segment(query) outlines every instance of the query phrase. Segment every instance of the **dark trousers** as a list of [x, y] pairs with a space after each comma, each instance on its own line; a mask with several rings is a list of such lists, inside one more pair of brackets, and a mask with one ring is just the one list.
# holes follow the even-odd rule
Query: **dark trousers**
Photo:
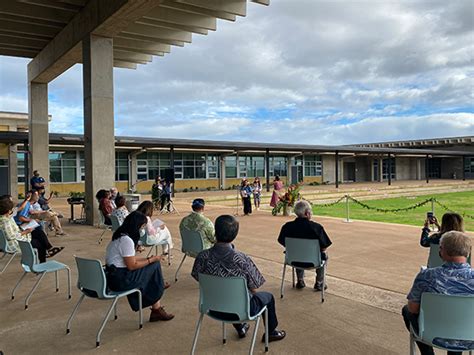
[[[410, 324], [411, 324], [416, 334], [419, 332], [418, 319], [418, 314], [414, 314], [409, 312], [407, 304], [402, 309], [402, 315], [407, 329], [410, 331]], [[420, 342], [416, 342], [417, 345], [420, 351], [421, 355], [434, 355], [434, 351], [432, 347], [426, 344]], [[447, 354], [450, 355], [461, 355], [463, 352], [452, 351], [448, 351]]]
[[[317, 269], [316, 270], [316, 285], [317, 283], [320, 287], [322, 285], [324, 276], [324, 270], [323, 268], [319, 268]], [[302, 269], [296, 269], [296, 273], [298, 281], [299, 280], [303, 280], [304, 278], [304, 270]], [[326, 260], [326, 264], [328, 259], [328, 254], [325, 252], [321, 252], [321, 258], [322, 260]]]
[[[278, 322], [276, 314], [275, 303], [274, 297], [272, 293], [266, 292], [258, 292], [253, 294], [250, 300], [250, 312], [251, 316], [256, 314], [265, 306], [267, 306], [268, 314], [268, 326], [269, 334], [272, 334], [278, 326]], [[241, 330], [244, 324], [232, 324], [236, 330]]]
[[161, 204], [161, 209], [162, 211], [165, 207], [166, 206], [168, 211], [170, 210], [168, 202], [170, 201], [170, 195], [168, 194], [163, 194], [160, 196]]
[[249, 195], [248, 197], [242, 197], [243, 205], [244, 214], [251, 214], [252, 212], [251, 199]]
[[31, 234], [32, 238], [31, 239], [31, 243], [32, 247], [37, 249], [38, 251], [38, 258], [41, 263], [45, 262], [46, 260], [47, 250], [51, 249], [52, 247], [45, 232], [41, 228], [37, 228], [33, 230]]

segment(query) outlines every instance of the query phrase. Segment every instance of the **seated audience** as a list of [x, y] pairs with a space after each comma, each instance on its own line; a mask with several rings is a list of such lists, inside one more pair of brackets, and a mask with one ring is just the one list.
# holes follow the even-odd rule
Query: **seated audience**
[[126, 198], [121, 195], [115, 199], [116, 207], [111, 214], [117, 218], [120, 225], [122, 224], [125, 219], [129, 214], [129, 212], [126, 206]]
[[[452, 295], [474, 295], [474, 271], [466, 261], [471, 252], [472, 246], [471, 238], [459, 231], [451, 231], [444, 233], [440, 240], [440, 255], [444, 262], [443, 266], [421, 270], [415, 278], [412, 288], [407, 296], [408, 302], [402, 309], [402, 313], [407, 329], [412, 325], [413, 329], [418, 333], [418, 318], [420, 309], [421, 297], [424, 292]], [[440, 339], [438, 344], [444, 347], [456, 347], [457, 349], [464, 348], [465, 350], [473, 348], [474, 343], [461, 341]], [[435, 355], [432, 347], [420, 342], [416, 342], [422, 355]], [[461, 351], [449, 351], [448, 354], [461, 354]]]
[[42, 209], [38, 201], [39, 199], [39, 195], [38, 191], [33, 191], [30, 201], [30, 208], [29, 212], [30, 216], [38, 220], [45, 221], [51, 223], [54, 229], [57, 236], [65, 236], [66, 234], [62, 229], [62, 227], [58, 217], [58, 214], [50, 210], [46, 211]]
[[117, 188], [116, 187], [112, 187], [111, 189], [110, 187], [110, 198], [109, 196], [113, 209], [117, 208], [116, 203], [116, 198], [120, 196], [120, 193], [119, 193]]
[[45, 197], [45, 192], [44, 188], [38, 190], [39, 196], [38, 202], [42, 209], [46, 211], [48, 211], [55, 212], [58, 216], [58, 218], [63, 218], [63, 215], [60, 213], [55, 211], [51, 208], [50, 203], [53, 198], [54, 194], [51, 191], [48, 198]]
[[110, 200], [110, 191], [103, 189], [102, 189], [97, 192], [96, 197], [99, 203], [99, 209], [103, 215], [104, 219], [104, 223], [107, 225], [111, 225], [110, 215], [113, 211], [113, 207]]
[[[325, 231], [323, 226], [311, 220], [312, 216], [312, 209], [310, 204], [306, 201], [298, 201], [294, 207], [294, 211], [297, 217], [294, 221], [288, 222], [282, 226], [278, 240], [281, 245], [285, 247], [285, 239], [288, 238], [315, 239], [319, 240], [322, 260], [328, 260], [328, 256], [326, 250], [332, 243]], [[313, 288], [317, 291], [321, 291], [322, 287], [324, 274], [322, 268], [316, 269], [316, 281]], [[296, 289], [302, 289], [306, 286], [304, 280], [304, 270], [296, 269], [297, 279]]]
[[[137, 247], [140, 236], [140, 231], [146, 228], [147, 220], [146, 216], [140, 212], [134, 211], [125, 218], [124, 223], [113, 233], [112, 240], [107, 247], [106, 252], [106, 268], [107, 286], [114, 291], [124, 291], [136, 288], [140, 289], [142, 293], [142, 308], [151, 307], [150, 322], [171, 320], [175, 315], [167, 313], [161, 305], [160, 300], [164, 292], [165, 284], [163, 280], [160, 262], [163, 258], [160, 256], [151, 256], [147, 258], [139, 258], [135, 256], [135, 251]], [[133, 311], [139, 311], [139, 303], [138, 294], [135, 293], [128, 296], [129, 303]]]
[[[239, 228], [239, 223], [233, 216], [227, 215], [217, 217], [215, 225], [217, 243], [211, 248], [203, 251], [198, 254], [194, 263], [192, 274], [193, 278], [199, 281], [199, 273], [223, 277], [242, 277], [246, 279], [250, 297], [250, 314], [255, 315], [265, 306], [267, 306], [268, 312], [268, 319], [269, 341], [275, 341], [283, 339], [286, 335], [286, 332], [282, 330], [277, 330], [278, 321], [277, 320], [274, 297], [270, 292], [260, 292], [256, 290], [263, 285], [265, 280], [251, 259], [245, 254], [235, 250], [233, 245], [231, 244], [237, 236]], [[249, 328], [249, 324], [233, 324], [240, 338], [244, 338]], [[225, 314], [219, 313], [219, 317], [227, 315]], [[232, 317], [235, 315], [229, 314], [228, 316]]]
[[153, 243], [157, 243], [163, 241], [167, 241], [168, 245], [163, 245], [163, 255], [167, 255], [170, 251], [167, 246], [169, 245], [170, 250], [173, 246], [172, 238], [169, 230], [164, 223], [164, 222], [159, 219], [151, 220], [153, 214], [154, 208], [152, 201], [144, 201], [138, 206], [137, 210], [144, 214], [147, 218], [147, 222], [146, 231], [149, 240]]
[[0, 229], [4, 234], [7, 240], [7, 250], [10, 252], [20, 251], [18, 240], [31, 242], [31, 245], [38, 250], [38, 258], [41, 263], [46, 261], [46, 257], [52, 257], [65, 248], [63, 247], [53, 247], [50, 243], [47, 236], [41, 228], [32, 229], [32, 228], [21, 229], [14, 220], [12, 216], [14, 204], [10, 197], [6, 196], [2, 196], [0, 199]]
[[[441, 226], [440, 226], [436, 217], [434, 216], [430, 219], [426, 219], [422, 230], [422, 234], [420, 240], [420, 245], [424, 247], [430, 247], [431, 244], [439, 244], [440, 239], [445, 232], [452, 231], [457, 231], [464, 232], [464, 228], [463, 226], [464, 222], [462, 216], [456, 213], [449, 212], [444, 214], [442, 218], [442, 222]], [[438, 231], [430, 235], [430, 230], [429, 226], [431, 222], [437, 227]]]
[[200, 232], [203, 244], [203, 249], [208, 249], [212, 247], [216, 242], [214, 226], [211, 220], [204, 216], [205, 200], [198, 198], [192, 201], [192, 212], [187, 216], [182, 219], [179, 226], [180, 230], [185, 229], [191, 231], [195, 231]]

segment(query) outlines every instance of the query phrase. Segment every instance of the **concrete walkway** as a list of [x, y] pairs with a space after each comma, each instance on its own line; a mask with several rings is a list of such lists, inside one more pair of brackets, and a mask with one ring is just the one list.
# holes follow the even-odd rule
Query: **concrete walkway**
[[[235, 243], [237, 248], [249, 254], [263, 273], [267, 281], [262, 289], [272, 292], [276, 297], [280, 328], [287, 331], [287, 339], [270, 345], [270, 352], [276, 354], [406, 354], [408, 350], [408, 336], [399, 313], [412, 282], [421, 265], [426, 263], [427, 251], [418, 245], [420, 228], [369, 222], [344, 223], [341, 219], [315, 217], [326, 229], [334, 244], [329, 250], [330, 255], [327, 298], [324, 304], [320, 304], [320, 295], [308, 287], [303, 290], [291, 290], [290, 271], [287, 275], [285, 298], [281, 300], [279, 295], [282, 267], [282, 248], [275, 242], [281, 225], [292, 218], [286, 217], [273, 217], [267, 212], [259, 211], [248, 217], [240, 217], [240, 233]], [[95, 350], [95, 334], [107, 308], [107, 303], [88, 299], [83, 303], [69, 335], [65, 336], [65, 323], [80, 294], [74, 287], [72, 300], [66, 300], [66, 276], [62, 275], [60, 293], [54, 293], [54, 277], [47, 275], [30, 302], [30, 308], [25, 311], [23, 305], [24, 299], [35, 279], [30, 275], [20, 288], [13, 302], [8, 295], [22, 272], [17, 258], [0, 277], [0, 349], [6, 354], [41, 353], [150, 353], [184, 354], [189, 353], [197, 319], [198, 285], [190, 276], [192, 260], [186, 260], [177, 282], [163, 296], [163, 305], [177, 317], [170, 322], [146, 323], [143, 330], [137, 330], [137, 315], [131, 311], [126, 301], [120, 303], [118, 321], [110, 321], [103, 334], [101, 347]], [[67, 246], [55, 259], [70, 265], [73, 275], [73, 287], [78, 278], [73, 255], [103, 259], [106, 245], [112, 233], [107, 232], [102, 245], [96, 243], [100, 230], [89, 226], [64, 224], [65, 230], [70, 236], [61, 238], [51, 237], [53, 244]], [[221, 345], [221, 324], [206, 318], [197, 349], [197, 354], [242, 354], [247, 353], [250, 339], [239, 340], [229, 327], [228, 344]], [[175, 243], [174, 258], [171, 266], [163, 265], [165, 279], [172, 281], [181, 257], [178, 229], [179, 220], [190, 210], [187, 201], [182, 202], [178, 200], [176, 205], [182, 216], [176, 214], [159, 216], [171, 230]], [[210, 206], [205, 213], [213, 220], [220, 214], [235, 212], [232, 208]], [[59, 200], [55, 204], [69, 216], [68, 207]], [[307, 274], [307, 286], [313, 286], [314, 276]], [[263, 345], [257, 341], [256, 353], [263, 353]], [[148, 320], [149, 311], [145, 309], [144, 314]], [[263, 332], [259, 330], [258, 340]]]

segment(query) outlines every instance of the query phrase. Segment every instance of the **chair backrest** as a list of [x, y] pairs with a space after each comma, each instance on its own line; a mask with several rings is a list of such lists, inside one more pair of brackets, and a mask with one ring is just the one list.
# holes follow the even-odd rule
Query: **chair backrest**
[[22, 266], [26, 272], [34, 272], [35, 265], [37, 262], [33, 248], [30, 242], [26, 241], [18, 241], [21, 251], [21, 262]]
[[112, 225], [112, 232], [114, 232], [120, 227], [121, 223], [119, 221], [118, 217], [112, 214], [110, 217]]
[[322, 263], [321, 258], [321, 254], [320, 249], [319, 240], [315, 239], [287, 238], [285, 238], [286, 260], [287, 264], [296, 266], [302, 263], [311, 264], [315, 267], [319, 267]]
[[103, 214], [102, 210], [98, 209], [99, 213], [98, 216], [99, 214], [99, 227], [101, 227], [105, 226], [105, 218]]
[[7, 247], [7, 240], [5, 235], [3, 231], [1, 229], [0, 232], [0, 251], [7, 252], [8, 252]]
[[[91, 297], [91, 292], [86, 291], [92, 291], [96, 293], [98, 298], [105, 298], [106, 294], [106, 285], [107, 285], [105, 273], [100, 260], [96, 259], [88, 259], [75, 256], [78, 272], [78, 281], [77, 285], [80, 290], [87, 295]], [[86, 292], [83, 291], [85, 288]]]
[[452, 339], [461, 340], [474, 341], [473, 321], [474, 319], [474, 296], [449, 295], [429, 293], [423, 293], [421, 300], [419, 320], [419, 336], [424, 340], [432, 343], [434, 338]]
[[[439, 244], [431, 244], [430, 247], [429, 255], [427, 265], [428, 268], [432, 268], [437, 267], [443, 265], [444, 262], [441, 258], [439, 254], [440, 248], [439, 249]], [[472, 252], [471, 253], [467, 259], [467, 263], [471, 264], [471, 260]]]
[[197, 254], [203, 250], [203, 243], [201, 233], [197, 231], [192, 231], [181, 227], [180, 232], [182, 243], [182, 252], [185, 253]]
[[226, 278], [199, 273], [200, 301], [199, 309], [201, 313], [207, 314], [210, 310], [213, 311], [235, 314], [239, 318], [236, 320], [245, 320], [250, 318], [250, 302], [249, 293], [246, 280], [242, 277], [230, 277]]

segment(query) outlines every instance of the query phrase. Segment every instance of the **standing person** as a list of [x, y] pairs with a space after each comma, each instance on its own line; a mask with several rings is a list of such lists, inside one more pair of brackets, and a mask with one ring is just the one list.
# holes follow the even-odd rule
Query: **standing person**
[[[147, 217], [140, 212], [134, 211], [127, 216], [124, 222], [114, 233], [111, 241], [107, 247], [106, 252], [106, 268], [107, 286], [113, 291], [125, 291], [136, 288], [140, 289], [142, 293], [142, 308], [151, 307], [150, 322], [160, 321], [158, 320], [167, 321], [173, 319], [174, 315], [166, 312], [161, 305], [160, 300], [164, 292], [165, 286], [163, 279], [160, 262], [163, 258], [157, 255], [145, 258], [139, 258], [135, 256], [135, 252], [140, 236], [140, 231], [146, 229]], [[127, 296], [130, 305], [133, 311], [139, 311], [139, 305], [138, 294], [136, 293]]]
[[168, 181], [164, 180], [162, 183], [162, 189], [160, 198], [161, 204], [161, 210], [163, 210], [166, 206], [168, 213], [170, 210], [171, 188], [171, 184]]
[[33, 171], [33, 176], [30, 180], [31, 188], [33, 190], [38, 190], [43, 189], [45, 188], [46, 182], [44, 178], [40, 176], [39, 172], [36, 170]]
[[262, 185], [260, 181], [259, 177], [255, 177], [253, 184], [253, 192], [255, 208], [259, 211], [261, 199]]
[[155, 243], [165, 241], [169, 244], [161, 246], [163, 247], [162, 253], [164, 255], [168, 255], [168, 254], [173, 246], [172, 238], [169, 230], [163, 221], [156, 219], [153, 222], [151, 219], [154, 209], [153, 202], [149, 201], [143, 201], [136, 210], [144, 214], [147, 218], [146, 232], [149, 238]]
[[152, 201], [156, 209], [159, 205], [161, 194], [163, 187], [161, 183], [161, 177], [156, 175], [154, 185], [153, 183], [151, 191], [152, 193]]
[[[464, 232], [464, 222], [462, 216], [456, 213], [449, 212], [444, 214], [442, 218], [442, 222], [441, 227], [438, 222], [435, 216], [425, 220], [424, 226], [422, 230], [422, 234], [420, 240], [420, 245], [424, 247], [430, 247], [431, 244], [438, 244], [443, 234], [450, 231], [455, 231]], [[438, 228], [438, 232], [436, 232], [430, 235], [430, 231], [429, 226], [431, 222]]]
[[240, 191], [242, 199], [243, 205], [243, 209], [244, 215], [248, 215], [252, 213], [251, 197], [252, 193], [252, 189], [250, 185], [248, 180], [245, 178], [242, 182]]
[[273, 185], [274, 190], [273, 191], [271, 199], [270, 204], [271, 207], [275, 207], [278, 203], [280, 198], [284, 192], [283, 189], [284, 186], [282, 181], [281, 181], [279, 176], [277, 175], [274, 180]]

